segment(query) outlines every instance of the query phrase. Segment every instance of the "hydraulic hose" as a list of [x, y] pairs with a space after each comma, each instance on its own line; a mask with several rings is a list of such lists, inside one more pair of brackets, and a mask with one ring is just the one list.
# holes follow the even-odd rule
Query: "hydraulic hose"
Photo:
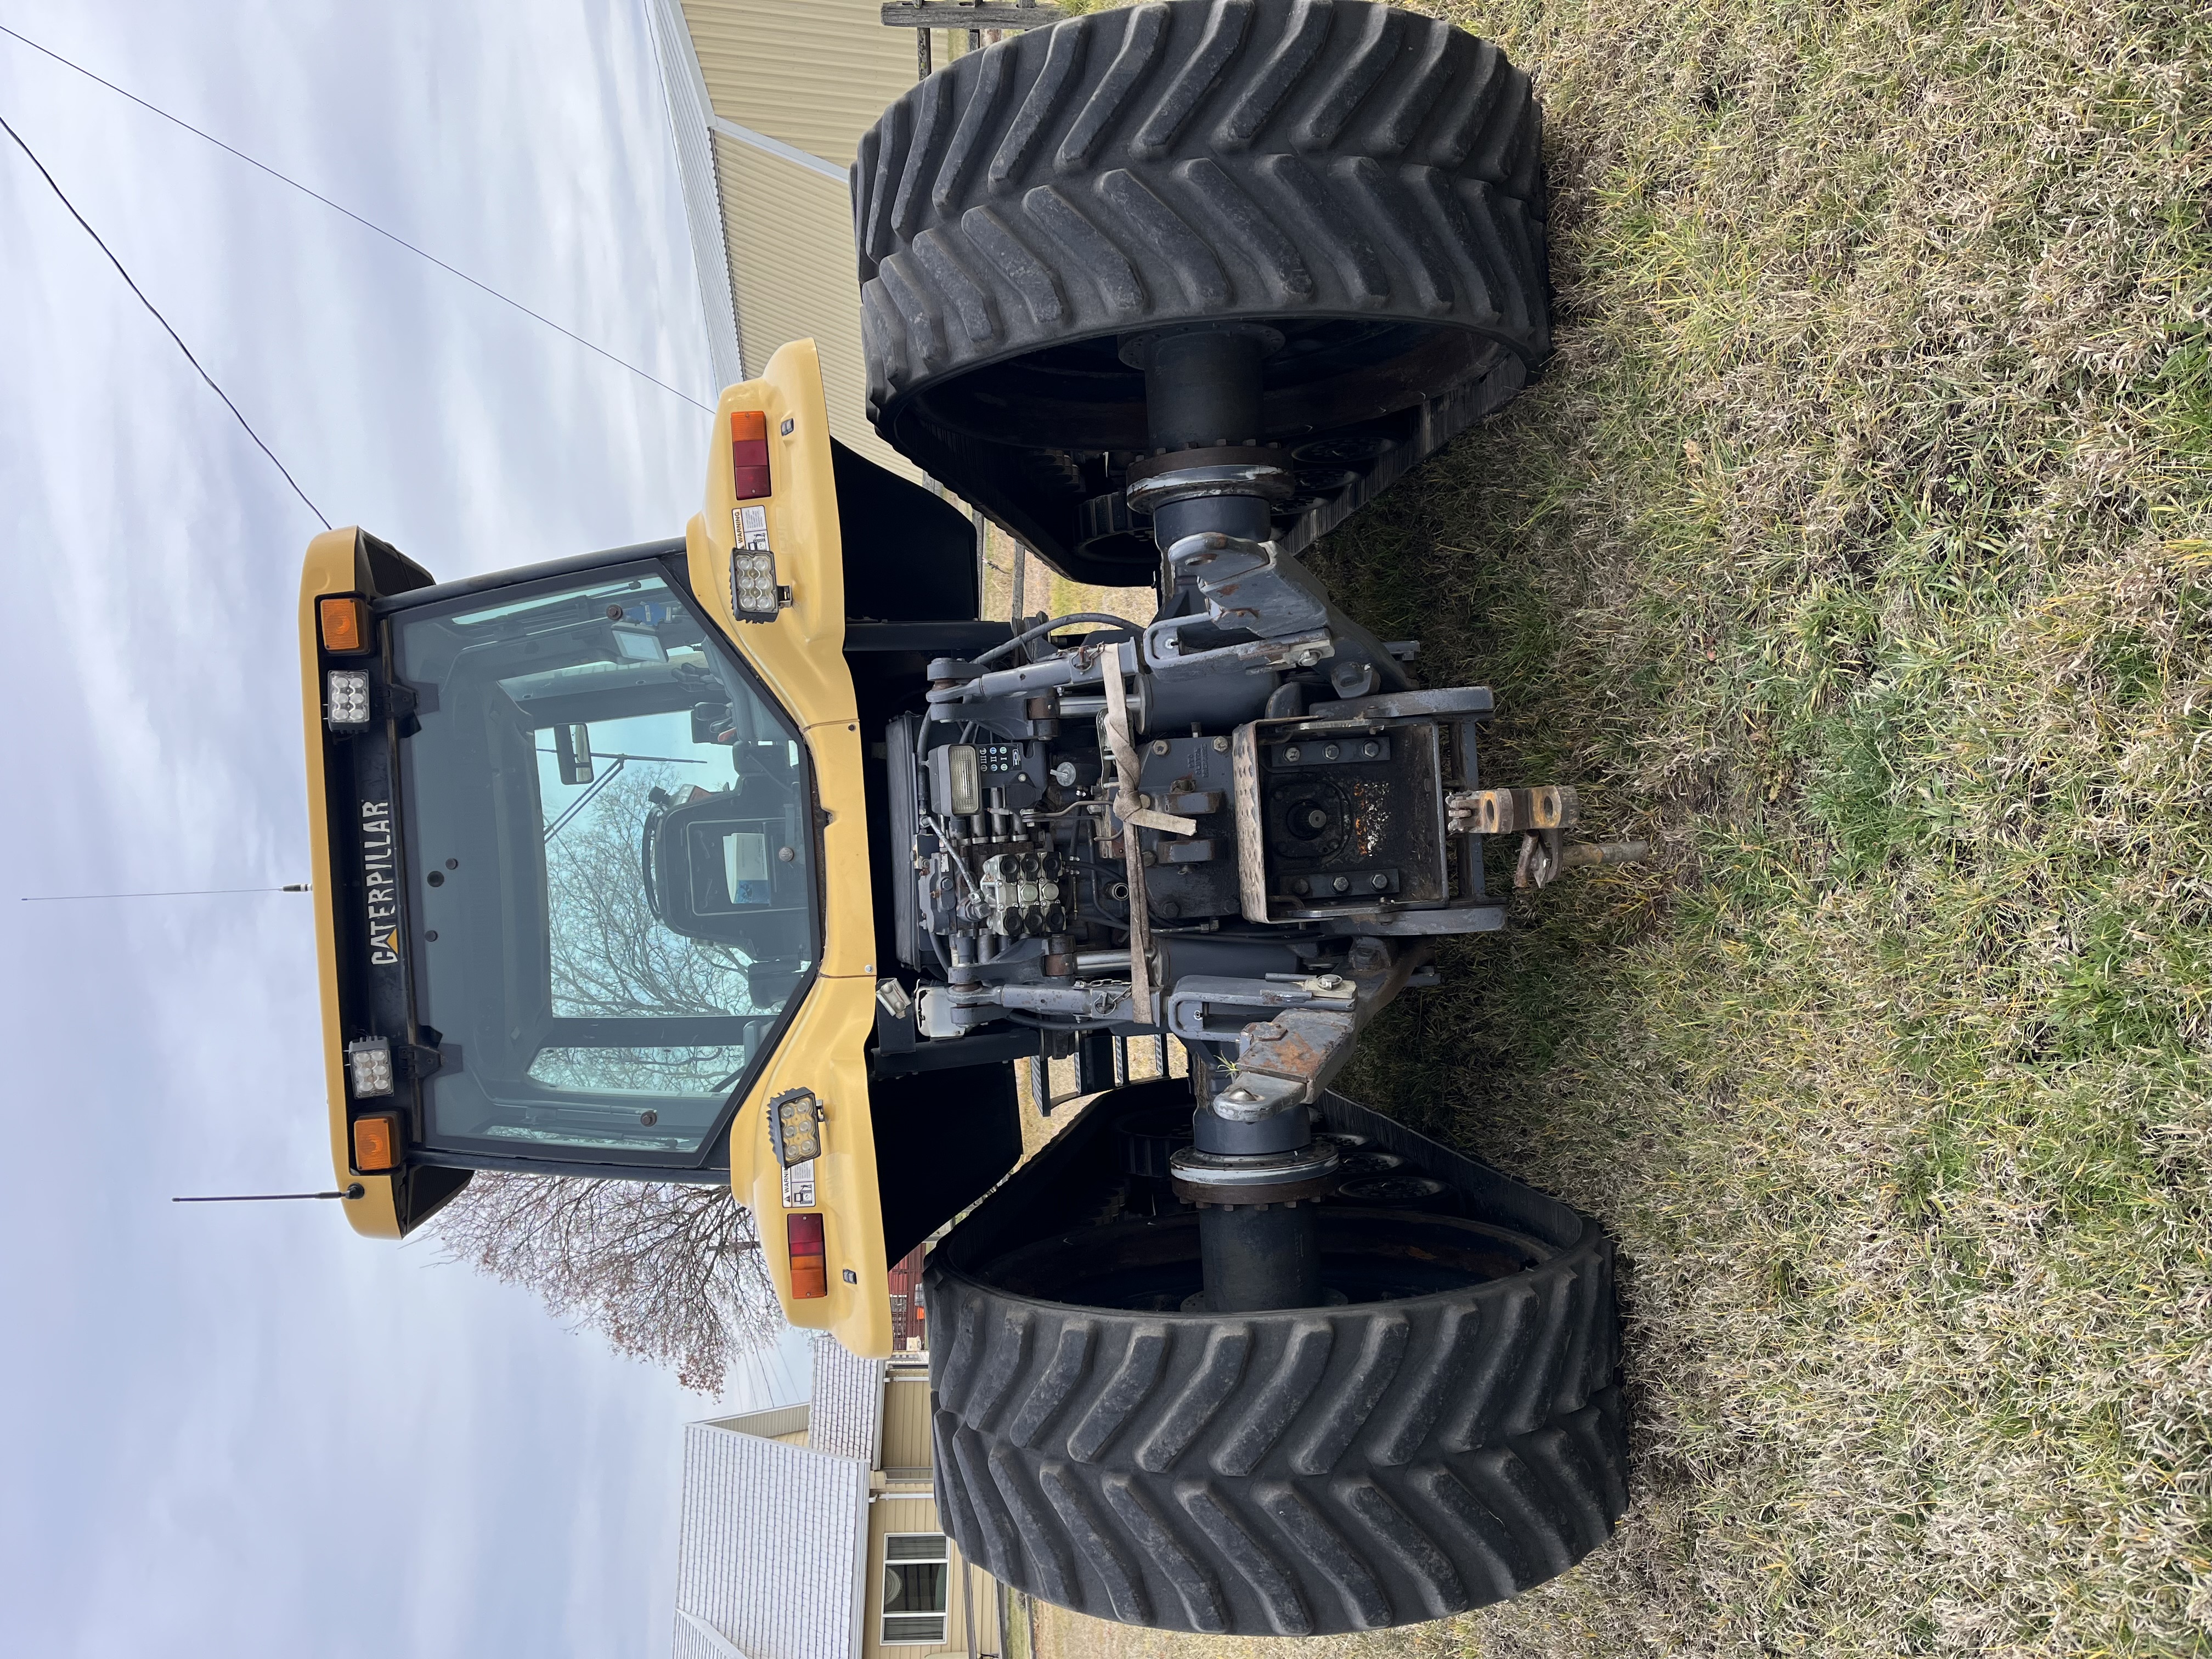
[[981, 667], [1006, 655], [1029, 641], [1060, 628], [1079, 623], [1103, 623], [1122, 631], [1124, 635], [1133, 637], [1141, 632], [1140, 627], [1127, 618], [1104, 613], [1082, 612], [1060, 617], [1029, 629], [972, 659], [974, 665]]

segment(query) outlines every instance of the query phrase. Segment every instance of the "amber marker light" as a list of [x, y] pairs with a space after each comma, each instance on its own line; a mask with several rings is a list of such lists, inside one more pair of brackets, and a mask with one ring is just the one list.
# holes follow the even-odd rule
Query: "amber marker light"
[[791, 1271], [791, 1293], [793, 1300], [825, 1297], [828, 1292], [823, 1216], [817, 1212], [790, 1213], [787, 1218], [787, 1235]]
[[361, 1173], [382, 1173], [397, 1170], [400, 1159], [397, 1116], [391, 1114], [373, 1114], [356, 1118], [352, 1126], [354, 1168]]
[[335, 653], [357, 653], [368, 648], [368, 607], [365, 601], [358, 597], [341, 596], [320, 598], [318, 606], [322, 641], [325, 651]]

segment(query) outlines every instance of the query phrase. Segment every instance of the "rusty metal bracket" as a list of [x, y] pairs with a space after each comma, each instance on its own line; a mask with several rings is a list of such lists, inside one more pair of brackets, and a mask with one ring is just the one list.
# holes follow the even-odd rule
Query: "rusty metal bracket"
[[1524, 788], [1494, 788], [1447, 793], [1445, 802], [1449, 832], [1463, 835], [1503, 835], [1518, 832], [1523, 836], [1515, 873], [1516, 888], [1542, 887], [1568, 871], [1638, 860], [1650, 856], [1650, 843], [1641, 841], [1599, 843], [1566, 843], [1564, 832], [1579, 823], [1578, 792], [1571, 786], [1547, 785]]
[[1241, 1103], [1234, 1097], [1244, 1091], [1285, 1097], [1280, 1103], [1313, 1103], [1350, 1056], [1357, 1025], [1351, 1008], [1310, 1006], [1282, 1011], [1267, 1020], [1247, 1024], [1238, 1034], [1235, 1083], [1216, 1097], [1217, 1112]]
[[1523, 788], [1498, 788], [1448, 793], [1445, 801], [1449, 831], [1457, 834], [1510, 834], [1518, 831], [1557, 830], [1572, 827], [1578, 822], [1578, 796], [1574, 787], [1553, 785]]
[[1215, 1114], [1235, 1121], [1254, 1122], [1291, 1107], [1316, 1102], [1350, 1055], [1358, 1028], [1393, 999], [1430, 960], [1428, 945], [1397, 946], [1379, 939], [1361, 939], [1347, 954], [1347, 973], [1273, 976], [1262, 980], [1188, 976], [1178, 981], [1164, 998], [1165, 1024], [1186, 1042], [1237, 1042], [1232, 1079], [1208, 1103]]

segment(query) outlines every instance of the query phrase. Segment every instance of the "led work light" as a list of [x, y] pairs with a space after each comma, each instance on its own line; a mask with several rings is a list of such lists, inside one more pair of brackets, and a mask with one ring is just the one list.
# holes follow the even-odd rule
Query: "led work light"
[[393, 1092], [393, 1066], [389, 1041], [380, 1036], [356, 1040], [348, 1045], [347, 1054], [353, 1094], [358, 1098], [389, 1096]]
[[778, 586], [774, 552], [763, 545], [757, 549], [738, 548], [732, 554], [730, 580], [732, 608], [740, 620], [757, 622], [770, 621], [783, 606], [790, 604], [790, 590]]
[[802, 1088], [782, 1091], [769, 1101], [768, 1109], [771, 1138], [780, 1164], [787, 1169], [817, 1158], [821, 1151], [820, 1123], [823, 1115], [818, 1099], [811, 1090]]
[[366, 731], [370, 724], [370, 685], [368, 675], [362, 670], [332, 669], [326, 673], [326, 722], [333, 732], [349, 733]]

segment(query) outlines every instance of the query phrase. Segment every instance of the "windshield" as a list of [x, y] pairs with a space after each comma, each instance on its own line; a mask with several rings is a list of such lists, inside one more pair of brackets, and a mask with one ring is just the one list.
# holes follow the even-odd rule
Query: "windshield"
[[591, 572], [531, 589], [402, 613], [394, 628], [397, 675], [418, 693], [420, 729], [400, 745], [419, 1023], [434, 1029], [447, 1061], [430, 1080], [425, 1140], [434, 1146], [606, 1162], [694, 1164], [814, 967], [818, 951], [811, 791], [799, 733], [658, 565]]

